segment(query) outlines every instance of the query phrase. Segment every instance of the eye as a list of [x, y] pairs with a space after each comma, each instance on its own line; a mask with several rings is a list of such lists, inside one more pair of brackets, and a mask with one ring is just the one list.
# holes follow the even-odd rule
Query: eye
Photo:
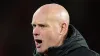
[[41, 24], [38, 25], [41, 27], [47, 27], [45, 25]]
[[33, 23], [33, 30], [36, 26], [35, 23], [34, 25]]

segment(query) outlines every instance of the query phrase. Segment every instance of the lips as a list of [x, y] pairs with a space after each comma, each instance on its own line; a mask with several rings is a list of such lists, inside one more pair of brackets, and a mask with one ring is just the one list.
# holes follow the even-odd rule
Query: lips
[[35, 42], [36, 48], [40, 48], [42, 43], [42, 40], [40, 39], [35, 39]]
[[37, 44], [38, 43], [42, 43], [42, 40], [36, 39]]

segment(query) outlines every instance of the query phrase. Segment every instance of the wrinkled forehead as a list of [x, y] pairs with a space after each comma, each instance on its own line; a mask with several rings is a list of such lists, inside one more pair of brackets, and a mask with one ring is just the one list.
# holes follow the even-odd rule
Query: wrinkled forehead
[[39, 23], [46, 23], [47, 21], [47, 15], [39, 14], [34, 16], [33, 16], [32, 20], [32, 24]]
[[53, 23], [57, 21], [57, 18], [59, 18], [58, 15], [52, 12], [51, 14], [51, 12], [47, 13], [40, 12], [40, 13], [35, 14], [32, 19], [32, 24], [35, 23]]

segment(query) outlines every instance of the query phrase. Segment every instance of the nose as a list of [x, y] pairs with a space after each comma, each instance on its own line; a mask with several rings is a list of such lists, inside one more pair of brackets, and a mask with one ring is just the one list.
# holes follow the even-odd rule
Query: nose
[[38, 26], [36, 26], [33, 30], [33, 35], [36, 36], [40, 35], [40, 31]]

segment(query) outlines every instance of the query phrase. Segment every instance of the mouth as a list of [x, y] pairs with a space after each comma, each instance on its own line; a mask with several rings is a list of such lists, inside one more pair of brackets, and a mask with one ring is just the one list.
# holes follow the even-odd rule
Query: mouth
[[39, 39], [35, 39], [35, 43], [37, 48], [40, 48], [42, 44], [42, 40]]
[[40, 44], [42, 43], [42, 40], [38, 39], [35, 40], [35, 41]]

